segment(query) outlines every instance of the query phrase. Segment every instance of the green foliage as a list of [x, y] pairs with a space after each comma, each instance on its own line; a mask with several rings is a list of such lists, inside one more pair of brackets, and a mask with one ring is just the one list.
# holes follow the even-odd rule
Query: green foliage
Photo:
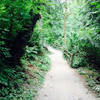
[[33, 59], [33, 61], [35, 57], [38, 53], [38, 47], [36, 46], [32, 47], [28, 47], [27, 45], [26, 49], [25, 58], [28, 59]]
[[[34, 95], [37, 93], [33, 90], [28, 89], [25, 96], [25, 94], [23, 94], [23, 91], [25, 91], [24, 86], [30, 84], [30, 73], [28, 73], [26, 67], [25, 69], [25, 65], [26, 59], [28, 62], [35, 61], [37, 57], [38, 59], [38, 55], [41, 55], [40, 60], [41, 62], [41, 59], [45, 59], [45, 64], [43, 60], [41, 64], [37, 66], [39, 67], [37, 74], [36, 73], [37, 77], [36, 77], [38, 81], [43, 79], [44, 74], [43, 73], [48, 70], [48, 66], [49, 66], [48, 62], [45, 57], [41, 58], [44, 54], [45, 50], [43, 49], [43, 45], [40, 44], [40, 40], [41, 40], [39, 37], [40, 32], [39, 27], [40, 26], [36, 25], [37, 21], [40, 19], [40, 14], [45, 10], [46, 0], [20, 0], [12, 1], [14, 0], [1, 0], [0, 3], [0, 100], [20, 100], [24, 99], [25, 100], [28, 98], [28, 100], [31, 100], [33, 96]], [[21, 59], [24, 59], [25, 63], [21, 62], [24, 61]], [[34, 91], [34, 93], [33, 95], [32, 91]], [[42, 75], [42, 78], [38, 78], [41, 77]]]
[[[0, 41], [1, 39], [0, 44], [0, 54], [1, 58], [5, 59], [5, 58], [9, 59], [9, 62], [13, 62], [15, 65], [19, 63], [20, 62], [20, 58], [24, 55], [25, 50], [24, 50], [26, 45], [27, 45], [29, 40], [30, 40], [31, 35], [33, 34], [33, 30], [35, 25], [38, 19], [39, 21], [40, 17], [40, 14], [39, 16], [40, 10], [39, 11], [40, 6], [41, 8], [44, 6], [39, 4], [40, 3], [44, 3], [46, 2], [41, 0], [39, 3], [38, 2], [37, 0], [34, 1], [30, 0], [31, 1], [27, 0], [20, 1], [20, 0], [15, 1], [9, 0], [3, 0], [5, 1], [0, 1], [1, 2], [0, 5]], [[11, 56], [6, 56], [6, 55], [10, 55]]]
[[[41, 83], [43, 83], [44, 79], [44, 77], [46, 73], [50, 68], [50, 60], [47, 55], [44, 54], [43, 56], [36, 56], [34, 62], [31, 58], [29, 63], [29, 61], [27, 62], [25, 66], [27, 75], [29, 75], [28, 80], [29, 84], [24, 85], [25, 88], [23, 93], [20, 98], [22, 98], [26, 100], [27, 99], [31, 100], [32, 98], [34, 100], [34, 98], [37, 94], [37, 90], [40, 86], [41, 88]], [[26, 63], [26, 60], [25, 61]]]
[[7, 68], [1, 73], [0, 74], [0, 88], [1, 86], [0, 93], [0, 100], [21, 100], [25, 99], [24, 100], [28, 99], [29, 100], [34, 99], [34, 95], [35, 97], [37, 93], [37, 90], [40, 85], [43, 81], [45, 74], [49, 69], [50, 67], [50, 61], [47, 55], [43, 55], [45, 56], [37, 56], [36, 60], [34, 62], [31, 58], [31, 61], [29, 62], [25, 60], [22, 60], [23, 65], [22, 69], [20, 66], [16, 66], [16, 69]]
[[[66, 21], [67, 25], [66, 30], [66, 44], [63, 51], [67, 51], [67, 52], [70, 57], [67, 59], [69, 59], [69, 62], [71, 62], [70, 58], [71, 58], [71, 55], [72, 54], [74, 54], [73, 67], [75, 68], [80, 67], [84, 67], [88, 65], [89, 64], [95, 68], [98, 69], [96, 68], [100, 69], [99, 67], [100, 65], [100, 36], [99, 32], [100, 26], [99, 21], [100, 17], [99, 10], [100, 12], [99, 5], [100, 5], [99, 1], [95, 1], [89, 0], [88, 1], [84, 0], [83, 1], [79, 0], [70, 0], [68, 3], [68, 8], [67, 12], [66, 12], [68, 16], [67, 17]], [[63, 47], [63, 44], [59, 44], [62, 45]], [[64, 40], [62, 39], [61, 39], [62, 41]]]
[[61, 46], [59, 45], [64, 43], [61, 41], [63, 37], [63, 23], [64, 25], [63, 19], [64, 15], [63, 14], [63, 8], [62, 10], [63, 5], [60, 5], [62, 4], [58, 1], [50, 0], [48, 0], [48, 4], [51, 6], [46, 6], [46, 11], [42, 13], [42, 17], [41, 22], [42, 22], [41, 33], [42, 33], [44, 34], [40, 34], [40, 38], [43, 38], [43, 43], [47, 44], [47, 43], [54, 46]]
[[[0, 88], [1, 86], [0, 93], [0, 97], [4, 98], [4, 96], [8, 100], [20, 100], [24, 99], [26, 100], [26, 98], [30, 100], [34, 97], [36, 93], [36, 89], [34, 87], [31, 89], [28, 88], [30, 82], [31, 83], [33, 76], [35, 76], [34, 81], [34, 86], [37, 87], [37, 81], [38, 79], [38, 83], [42, 83], [45, 72], [49, 69], [49, 60], [47, 57], [43, 56], [45, 54], [46, 50], [44, 49], [44, 45], [49, 44], [55, 47], [62, 49], [66, 58], [67, 58], [69, 62], [72, 66], [74, 68], [82, 67], [86, 67], [90, 66], [100, 70], [99, 65], [100, 67], [100, 11], [100, 1], [98, 0], [97, 1], [93, 0], [69, 0], [68, 3], [68, 8], [65, 13], [64, 11], [66, 3], [62, 3], [58, 0], [45, 0], [15, 0], [17, 1], [9, 0], [1, 0], [0, 3]], [[92, 79], [91, 83], [89, 79], [90, 85], [95, 90], [99, 92], [99, 90], [100, 90], [98, 85], [92, 86], [96, 83]], [[66, 20], [66, 30], [66, 45], [64, 42], [64, 21]], [[66, 19], [65, 19], [64, 20], [64, 15], [66, 15]], [[24, 64], [25, 62], [29, 63], [25, 65]], [[82, 72], [81, 72], [82, 75], [86, 73]], [[25, 85], [25, 89], [23, 88]], [[22, 92], [25, 91], [24, 93]]]
[[97, 93], [100, 98], [100, 94], [99, 96], [100, 92], [100, 81], [98, 79], [100, 75], [99, 72], [98, 72], [95, 70], [90, 66], [87, 67], [84, 68], [80, 67], [82, 68], [78, 68], [78, 71], [81, 76], [86, 79], [87, 83], [87, 84], [90, 88], [92, 90]]
[[0, 98], [5, 98], [5, 100], [9, 100], [12, 98], [9, 96], [14, 95], [18, 93], [21, 93], [22, 91], [17, 87], [21, 87], [21, 85], [25, 82], [23, 81], [27, 79], [27, 78], [23, 71], [25, 70], [22, 68], [19, 67], [21, 66], [17, 66], [17, 68], [15, 69], [6, 68], [5, 70], [0, 73], [0, 88], [1, 86], [0, 93]]

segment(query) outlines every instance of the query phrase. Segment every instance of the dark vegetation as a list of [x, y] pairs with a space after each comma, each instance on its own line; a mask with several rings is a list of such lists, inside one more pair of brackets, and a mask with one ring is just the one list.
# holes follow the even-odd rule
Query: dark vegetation
[[[41, 18], [41, 11], [42, 13], [45, 9], [45, 8], [44, 4], [47, 3], [43, 0], [39, 1], [39, 0], [1, 0], [0, 3], [0, 100], [32, 100], [35, 95], [37, 90], [36, 88], [43, 80], [45, 73], [49, 68], [49, 62], [48, 57], [45, 56], [46, 52], [46, 50], [44, 49], [42, 44], [40, 44], [39, 31], [40, 30], [36, 30], [36, 28], [39, 29], [39, 22], [38, 22]], [[32, 87], [32, 89], [28, 88], [31, 87]]]
[[[43, 80], [45, 73], [49, 68], [49, 58], [45, 55], [47, 51], [44, 47], [45, 43], [53, 46], [53, 47], [61, 49], [64, 53], [65, 59], [66, 57], [70, 64], [72, 68], [77, 68], [80, 74], [87, 78], [88, 84], [92, 89], [96, 91], [96, 93], [100, 94], [100, 0], [69, 0], [68, 2], [67, 9], [64, 11], [66, 7], [66, 3], [61, 3], [60, 0], [47, 0], [1, 0], [0, 3], [0, 100], [31, 100], [36, 94], [37, 89], [34, 87], [38, 87]], [[67, 35], [64, 36], [64, 29]], [[66, 37], [66, 42], [63, 38]], [[28, 87], [32, 87], [31, 89]]]

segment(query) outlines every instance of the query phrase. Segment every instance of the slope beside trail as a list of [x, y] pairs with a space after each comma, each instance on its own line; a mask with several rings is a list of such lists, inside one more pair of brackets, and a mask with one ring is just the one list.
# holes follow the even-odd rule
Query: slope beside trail
[[85, 87], [83, 79], [81, 79], [77, 73], [71, 68], [69, 66], [67, 62], [65, 61], [61, 52], [50, 47], [49, 46], [49, 51], [51, 52], [50, 56], [51, 62], [51, 69], [46, 76], [44, 84], [42, 89], [40, 89], [38, 93], [38, 98], [37, 96], [36, 100], [99, 100], [97, 99], [96, 99], [94, 95]]

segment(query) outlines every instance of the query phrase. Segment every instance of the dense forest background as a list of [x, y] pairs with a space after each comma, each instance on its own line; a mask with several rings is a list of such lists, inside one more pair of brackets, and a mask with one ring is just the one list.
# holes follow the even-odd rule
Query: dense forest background
[[[92, 69], [96, 69], [96, 71], [100, 72], [100, 1], [98, 0], [69, 0], [67, 5], [65, 1], [63, 3], [59, 0], [15, 0], [17, 1], [9, 0], [1, 0], [0, 3], [0, 88], [0, 100], [32, 100], [30, 99], [34, 96], [33, 95], [26, 95], [26, 96], [26, 98], [24, 93], [22, 92], [26, 90], [25, 88], [23, 89], [23, 85], [28, 84], [30, 84], [30, 81], [27, 81], [31, 75], [29, 74], [28, 69], [26, 66], [32, 67], [33, 65], [38, 66], [40, 72], [43, 71], [47, 71], [49, 68], [48, 69], [49, 64], [49, 60], [45, 55], [47, 51], [46, 50], [46, 45], [50, 45], [63, 51], [65, 56], [68, 60], [70, 65], [74, 68], [85, 67]], [[33, 92], [32, 91], [27, 89], [26, 94], [31, 94]], [[41, 75], [38, 71], [37, 74], [38, 78], [42, 76]], [[98, 74], [96, 78], [100, 80], [100, 76]], [[64, 37], [66, 37], [66, 41], [64, 41]], [[64, 36], [64, 32], [66, 33]], [[20, 96], [23, 94], [24, 96]]]

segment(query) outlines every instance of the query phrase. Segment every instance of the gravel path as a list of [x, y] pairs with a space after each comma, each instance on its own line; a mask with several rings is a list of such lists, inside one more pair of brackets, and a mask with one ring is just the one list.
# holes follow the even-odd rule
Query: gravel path
[[69, 66], [65, 60], [64, 59], [61, 52], [50, 47], [49, 48], [49, 49], [51, 53], [50, 57], [51, 61], [51, 69], [46, 76], [45, 81], [43, 87], [38, 93], [39, 95], [36, 100], [97, 100], [93, 94], [85, 87], [83, 79], [81, 79], [79, 75], [71, 68]]

